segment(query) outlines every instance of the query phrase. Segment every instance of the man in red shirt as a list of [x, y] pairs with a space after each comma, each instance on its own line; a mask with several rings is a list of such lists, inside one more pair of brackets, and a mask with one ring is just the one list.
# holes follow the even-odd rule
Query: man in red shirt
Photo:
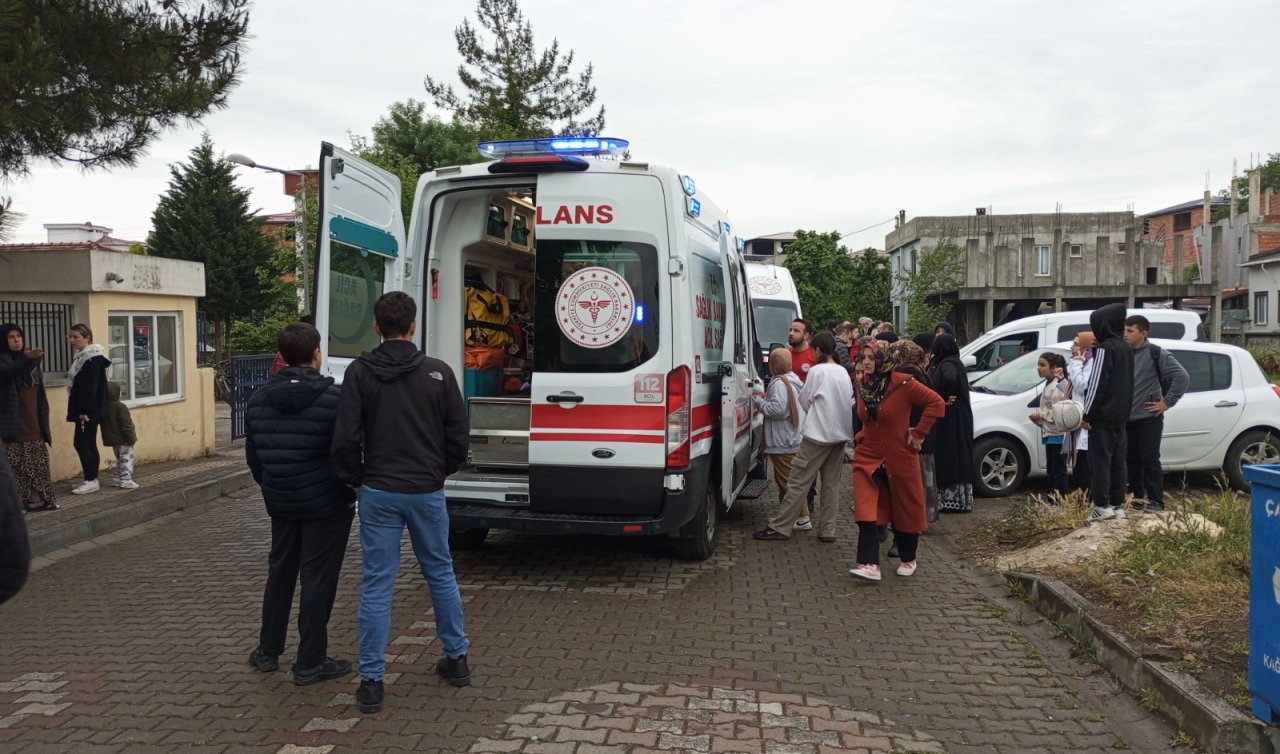
[[789, 327], [788, 342], [789, 348], [792, 354], [792, 370], [803, 383], [807, 378], [809, 369], [817, 362], [810, 345], [810, 340], [813, 334], [809, 323], [803, 319], [796, 318]]

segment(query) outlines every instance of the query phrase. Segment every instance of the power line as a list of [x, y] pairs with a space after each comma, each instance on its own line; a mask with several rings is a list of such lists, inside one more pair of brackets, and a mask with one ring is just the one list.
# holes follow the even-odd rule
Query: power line
[[842, 239], [848, 236], [853, 235], [867, 231], [894, 221], [898, 218], [894, 216], [886, 220], [866, 227], [858, 230], [840, 234], [838, 238]]

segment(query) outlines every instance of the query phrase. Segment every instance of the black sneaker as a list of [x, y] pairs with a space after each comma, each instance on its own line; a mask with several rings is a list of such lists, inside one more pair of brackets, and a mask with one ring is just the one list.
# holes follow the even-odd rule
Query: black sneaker
[[295, 685], [302, 686], [313, 684], [322, 681], [341, 678], [351, 673], [351, 662], [344, 660], [338, 660], [327, 657], [324, 663], [310, 668], [300, 669], [295, 666], [293, 673], [293, 680]]
[[362, 713], [374, 713], [380, 711], [383, 704], [384, 692], [382, 680], [376, 680], [362, 679], [360, 685], [355, 694], [356, 701]]
[[259, 646], [251, 652], [248, 658], [249, 663], [255, 667], [258, 671], [265, 672], [270, 672], [275, 671], [279, 668], [278, 660], [278, 656], [273, 656], [267, 655]]
[[765, 528], [752, 534], [753, 538], [757, 540], [772, 541], [786, 541], [790, 537], [770, 527]]
[[436, 672], [447, 680], [452, 685], [456, 687], [468, 686], [471, 678], [467, 662], [467, 656], [463, 655], [455, 659], [444, 656], [437, 662]]
[[1162, 503], [1148, 502], [1140, 509], [1146, 512], [1155, 513], [1162, 512], [1166, 509]]

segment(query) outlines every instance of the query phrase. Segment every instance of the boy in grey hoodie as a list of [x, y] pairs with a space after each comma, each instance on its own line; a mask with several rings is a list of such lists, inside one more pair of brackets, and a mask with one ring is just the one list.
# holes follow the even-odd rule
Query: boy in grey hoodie
[[1144, 510], [1163, 511], [1163, 473], [1160, 450], [1163, 428], [1163, 414], [1180, 400], [1189, 383], [1188, 373], [1169, 352], [1148, 341], [1149, 320], [1141, 315], [1133, 315], [1125, 319], [1124, 338], [1134, 351], [1134, 387], [1130, 415], [1126, 426], [1127, 470], [1130, 491], [1136, 498], [1145, 500]]

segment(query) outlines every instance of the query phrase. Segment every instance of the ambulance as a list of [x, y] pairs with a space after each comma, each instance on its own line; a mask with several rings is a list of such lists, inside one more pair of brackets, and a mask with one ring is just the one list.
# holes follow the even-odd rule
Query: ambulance
[[767, 380], [769, 375], [767, 367], [768, 355], [774, 348], [787, 346], [789, 329], [793, 321], [802, 317], [798, 292], [788, 268], [751, 260], [758, 259], [763, 255], [748, 256], [745, 266], [752, 303], [753, 321], [761, 351], [763, 373]]
[[398, 178], [328, 143], [322, 145], [315, 315], [327, 373], [337, 378], [360, 353], [378, 346], [372, 307], [380, 295], [393, 289], [411, 294], [419, 305], [418, 346], [451, 366], [464, 388], [471, 430], [468, 464], [445, 482], [454, 545], [479, 545], [492, 528], [559, 533], [670, 537], [677, 557], [705, 560], [716, 549], [720, 517], [739, 499], [757, 496], [764, 490], [763, 421], [751, 397], [763, 390], [742, 248], [724, 212], [702, 193], [692, 177], [658, 165], [621, 159], [626, 140], [576, 137], [481, 144], [482, 164], [438, 169], [419, 177], [406, 236]]

